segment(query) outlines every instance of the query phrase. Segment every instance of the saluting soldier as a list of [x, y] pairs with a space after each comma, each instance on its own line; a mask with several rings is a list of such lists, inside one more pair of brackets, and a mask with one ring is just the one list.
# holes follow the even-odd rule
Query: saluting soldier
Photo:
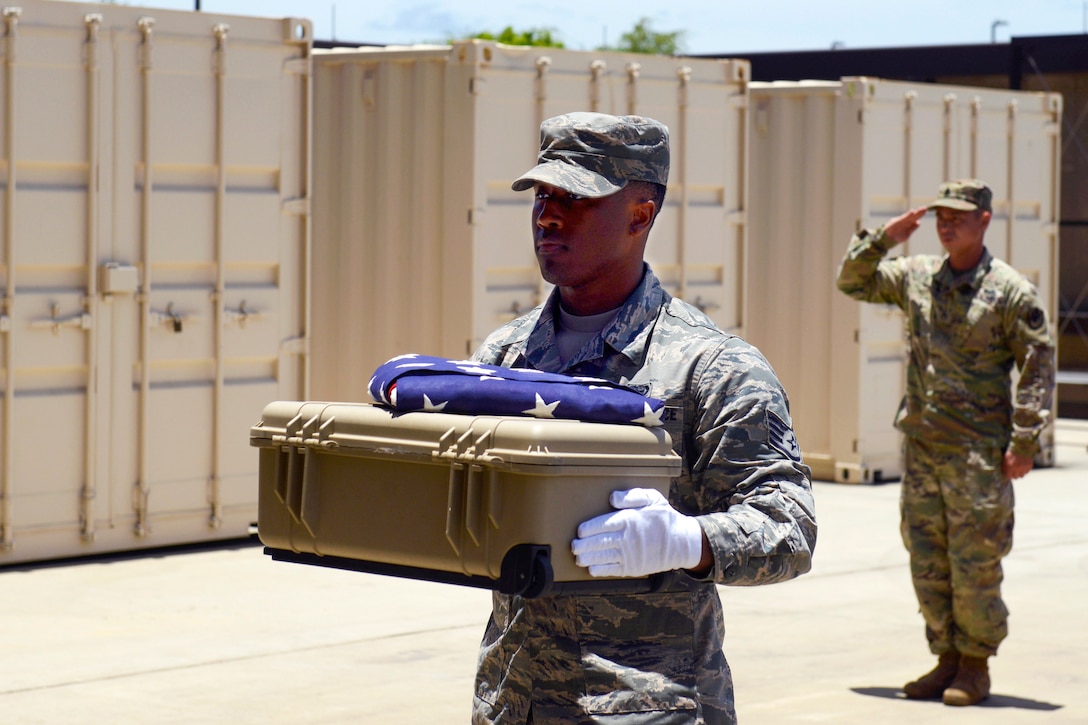
[[[1048, 423], [1055, 380], [1054, 346], [1044, 307], [1034, 286], [1011, 266], [993, 257], [983, 243], [993, 210], [991, 188], [974, 179], [943, 183], [934, 202], [906, 212], [874, 230], [861, 230], [854, 236], [838, 271], [838, 288], [857, 300], [898, 306], [904, 312], [909, 352], [906, 395], [895, 422], [905, 436], [905, 468], [901, 491], [901, 535], [910, 555], [911, 572], [930, 650], [939, 657], [935, 669], [903, 687], [908, 698], [941, 698], [947, 705], [972, 706], [990, 695], [989, 660], [1007, 634], [1007, 609], [1001, 597], [1002, 560], [1013, 544], [1013, 481], [1032, 470], [1040, 433]], [[937, 232], [946, 254], [884, 258], [889, 251], [915, 233], [928, 209], [936, 212]], [[1020, 371], [1014, 392], [1010, 390], [1010, 374], [1014, 366]]]

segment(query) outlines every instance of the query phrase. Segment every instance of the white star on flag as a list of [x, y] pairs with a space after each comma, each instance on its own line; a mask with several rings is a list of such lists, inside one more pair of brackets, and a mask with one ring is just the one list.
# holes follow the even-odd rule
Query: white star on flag
[[644, 414], [640, 417], [632, 420], [631, 422], [649, 427], [655, 427], [663, 425], [661, 418], [662, 411], [664, 411], [664, 406], [657, 412], [653, 411], [649, 403], [644, 403]]
[[425, 412], [440, 412], [447, 406], [448, 400], [437, 405], [433, 403], [427, 394], [423, 394], [424, 409]]
[[540, 418], [554, 418], [554, 411], [561, 401], [557, 401], [549, 404], [545, 402], [539, 393], [535, 393], [536, 403], [535, 407], [527, 410], [523, 410], [522, 413]]
[[490, 369], [476, 366], [459, 366], [459, 369], [466, 374], [488, 375], [494, 372]]

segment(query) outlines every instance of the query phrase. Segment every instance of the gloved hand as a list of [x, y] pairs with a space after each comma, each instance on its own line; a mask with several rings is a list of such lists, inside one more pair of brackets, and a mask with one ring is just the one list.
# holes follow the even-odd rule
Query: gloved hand
[[572, 547], [578, 565], [587, 567], [591, 576], [619, 576], [636, 577], [676, 569], [691, 569], [698, 565], [702, 554], [703, 531], [695, 517], [684, 515], [674, 509], [660, 492], [654, 489], [635, 488], [611, 492], [609, 503], [618, 510], [586, 521], [579, 525]]

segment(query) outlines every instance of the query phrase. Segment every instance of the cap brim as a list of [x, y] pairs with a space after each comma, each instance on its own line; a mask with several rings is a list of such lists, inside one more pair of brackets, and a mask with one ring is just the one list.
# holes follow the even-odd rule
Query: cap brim
[[946, 198], [938, 199], [930, 203], [927, 207], [929, 209], [942, 208], [946, 208], [963, 211], [974, 211], [979, 208], [976, 204], [960, 199]]
[[625, 187], [625, 182], [618, 184], [597, 173], [578, 165], [558, 160], [550, 160], [539, 164], [514, 181], [510, 187], [515, 191], [522, 191], [530, 189], [537, 183], [542, 183], [562, 189], [571, 194], [591, 198], [605, 197], [615, 193]]

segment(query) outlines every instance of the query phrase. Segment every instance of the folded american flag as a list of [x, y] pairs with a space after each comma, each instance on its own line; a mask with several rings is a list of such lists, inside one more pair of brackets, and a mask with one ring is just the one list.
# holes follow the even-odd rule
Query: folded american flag
[[593, 422], [640, 424], [649, 427], [662, 426], [663, 401], [644, 396], [627, 387], [597, 378], [571, 376], [414, 354], [408, 354], [391, 359], [378, 368], [369, 382], [369, 393], [375, 401], [401, 411], [420, 411], [483, 415], [528, 416], [579, 420]]

